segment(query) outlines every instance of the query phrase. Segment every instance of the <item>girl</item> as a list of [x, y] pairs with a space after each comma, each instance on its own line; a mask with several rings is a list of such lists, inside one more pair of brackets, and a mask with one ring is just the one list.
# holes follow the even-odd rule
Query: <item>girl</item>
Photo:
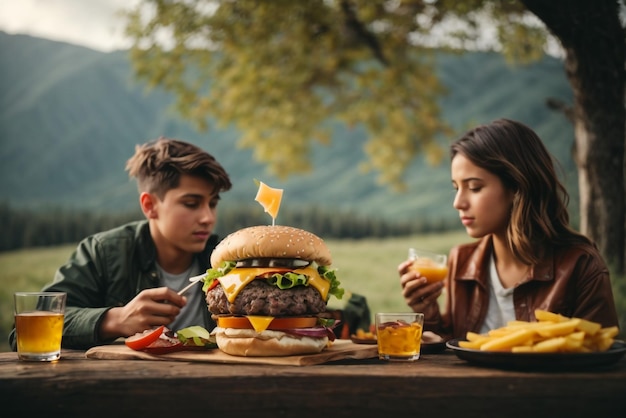
[[[521, 123], [506, 119], [472, 129], [451, 145], [451, 175], [456, 194], [453, 203], [469, 236], [476, 238], [475, 242], [454, 247], [449, 255], [449, 274], [444, 282], [426, 284], [426, 279], [410, 269], [411, 262], [407, 260], [398, 266], [403, 296], [413, 311], [425, 312], [425, 328], [448, 338], [463, 338], [468, 331], [481, 333], [504, 326], [509, 320], [535, 321], [534, 310], [541, 309], [571, 317], [584, 318], [601, 324], [605, 327], [619, 325], [607, 267], [593, 242], [570, 227], [567, 209], [568, 193], [558, 179], [551, 156], [535, 132]], [[446, 283], [445, 309], [440, 311], [437, 301]]]

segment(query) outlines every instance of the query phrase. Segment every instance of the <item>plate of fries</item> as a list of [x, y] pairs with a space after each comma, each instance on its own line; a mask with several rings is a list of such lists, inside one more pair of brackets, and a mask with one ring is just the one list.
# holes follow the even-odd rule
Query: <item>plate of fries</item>
[[370, 326], [370, 330], [366, 331], [362, 329], [357, 329], [356, 333], [351, 335], [351, 339], [353, 343], [358, 344], [377, 344], [377, 338], [375, 332], [375, 328]]
[[598, 323], [579, 318], [572, 318], [542, 310], [535, 310], [537, 321], [510, 321], [507, 325], [484, 334], [468, 332], [465, 339], [455, 339], [447, 342], [447, 347], [453, 350], [458, 357], [467, 361], [482, 365], [504, 368], [552, 370], [577, 370], [587, 368], [606, 366], [617, 363], [626, 353], [626, 342], [615, 339], [619, 331], [618, 327], [603, 327]]

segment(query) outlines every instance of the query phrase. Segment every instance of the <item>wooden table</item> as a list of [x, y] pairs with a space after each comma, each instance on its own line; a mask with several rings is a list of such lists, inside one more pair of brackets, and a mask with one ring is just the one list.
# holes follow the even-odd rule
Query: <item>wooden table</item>
[[626, 357], [608, 369], [583, 372], [537, 372], [509, 371], [473, 366], [449, 351], [438, 354], [427, 354], [414, 363], [383, 362], [376, 359], [344, 361], [304, 367], [137, 360], [88, 360], [81, 351], [63, 351], [61, 360], [55, 363], [31, 363], [18, 361], [16, 353], [0, 353], [0, 417], [56, 416], [103, 417], [114, 418], [123, 416], [144, 417], [208, 418], [223, 417], [329, 417], [359, 416], [388, 418], [417, 417], [583, 417], [587, 418], [626, 417]]

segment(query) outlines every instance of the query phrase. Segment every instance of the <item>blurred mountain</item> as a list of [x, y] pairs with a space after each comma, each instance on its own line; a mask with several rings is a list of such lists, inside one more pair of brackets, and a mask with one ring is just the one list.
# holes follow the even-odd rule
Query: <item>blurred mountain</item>
[[[202, 134], [172, 111], [172, 95], [159, 90], [148, 91], [134, 79], [126, 51], [103, 53], [78, 46], [22, 35], [10, 35], [0, 31], [0, 201], [19, 207], [49, 206], [113, 211], [137, 208], [136, 186], [128, 178], [123, 168], [135, 145], [160, 136], [174, 137], [198, 144], [216, 156], [231, 175], [235, 187], [223, 196], [222, 207], [237, 204], [255, 205], [255, 178], [285, 190], [282, 209], [313, 205], [319, 208], [350, 211], [367, 216], [425, 221], [456, 220], [456, 214], [451, 205], [453, 196], [447, 160], [435, 168], [418, 157], [406, 175], [408, 187], [406, 193], [396, 193], [376, 183], [376, 173], [362, 173], [358, 167], [364, 157], [362, 146], [366, 139], [363, 131], [338, 125], [334, 132], [332, 146], [318, 146], [312, 153], [315, 170], [311, 174], [294, 176], [283, 182], [267, 174], [263, 166], [253, 160], [251, 150], [237, 149], [237, 131], [212, 129]], [[550, 57], [524, 67], [509, 67], [498, 54], [474, 52], [461, 55], [441, 55], [437, 71], [450, 92], [441, 101], [444, 118], [460, 132], [471, 126], [501, 117], [517, 119], [534, 128], [563, 166], [573, 203], [577, 201], [575, 168], [571, 158], [573, 127], [563, 116], [547, 109], [545, 102], [550, 96], [571, 103], [571, 92], [560, 61]]]

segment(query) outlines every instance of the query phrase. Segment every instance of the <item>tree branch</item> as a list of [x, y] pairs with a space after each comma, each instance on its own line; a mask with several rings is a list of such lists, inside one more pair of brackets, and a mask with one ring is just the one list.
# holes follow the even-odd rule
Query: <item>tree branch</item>
[[389, 63], [384, 55], [379, 42], [376, 36], [365, 28], [362, 22], [357, 17], [353, 6], [349, 0], [341, 0], [341, 9], [344, 15], [344, 21], [346, 29], [352, 34], [354, 34], [360, 42], [365, 44], [373, 53], [377, 60], [381, 62], [384, 66], [388, 66]]
[[569, 105], [559, 99], [553, 98], [546, 99], [546, 104], [548, 108], [564, 114], [567, 119], [574, 125], [575, 118], [573, 106]]

